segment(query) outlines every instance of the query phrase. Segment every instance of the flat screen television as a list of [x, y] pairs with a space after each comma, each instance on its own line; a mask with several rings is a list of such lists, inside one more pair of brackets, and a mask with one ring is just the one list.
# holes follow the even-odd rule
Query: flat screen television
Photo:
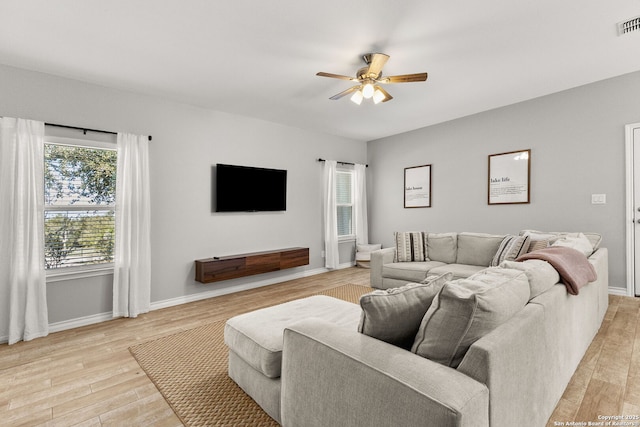
[[217, 164], [215, 168], [215, 212], [249, 212], [272, 211], [286, 211], [287, 184], [287, 170], [272, 169], [222, 164]]

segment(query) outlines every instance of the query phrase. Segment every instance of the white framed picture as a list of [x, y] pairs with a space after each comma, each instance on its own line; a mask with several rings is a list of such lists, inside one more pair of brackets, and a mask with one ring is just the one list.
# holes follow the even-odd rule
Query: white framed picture
[[515, 204], [530, 203], [530, 173], [531, 153], [530, 149], [490, 155], [488, 157], [488, 205], [501, 204]]
[[404, 168], [404, 208], [418, 208], [431, 207], [431, 164]]

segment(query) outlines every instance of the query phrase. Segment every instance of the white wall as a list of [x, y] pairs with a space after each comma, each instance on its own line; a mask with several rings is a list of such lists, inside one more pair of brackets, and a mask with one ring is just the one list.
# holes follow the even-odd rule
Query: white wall
[[[552, 231], [595, 231], [603, 234], [603, 245], [609, 249], [610, 286], [625, 288], [625, 217], [624, 124], [640, 122], [640, 71], [585, 86], [368, 143], [368, 159], [372, 192], [370, 199], [370, 241], [391, 245], [393, 231], [424, 230], [433, 232], [466, 231], [497, 233], [516, 233], [524, 227]], [[531, 148], [531, 203], [522, 205], [487, 205], [488, 155]], [[432, 163], [432, 207], [423, 209], [403, 209], [403, 168]], [[591, 205], [591, 196], [606, 193], [606, 205]]]
[[[324, 262], [320, 255], [323, 248], [321, 209], [321, 188], [322, 164], [316, 161], [318, 157], [362, 163], [366, 161], [366, 143], [176, 103], [81, 82], [4, 66], [0, 66], [0, 116], [20, 117], [61, 124], [115, 131], [123, 131], [153, 135], [150, 152], [151, 168], [152, 238], [152, 302], [159, 302], [214, 290], [241, 288], [254, 282], [322, 269]], [[211, 206], [212, 167], [217, 162], [288, 170], [288, 211], [281, 213], [213, 213]], [[194, 281], [194, 259], [289, 247], [310, 247], [310, 265], [292, 270], [204, 285]], [[53, 323], [111, 311], [111, 275], [95, 278], [50, 283], [48, 287], [49, 321]], [[5, 335], [6, 320], [0, 315], [0, 337]]]

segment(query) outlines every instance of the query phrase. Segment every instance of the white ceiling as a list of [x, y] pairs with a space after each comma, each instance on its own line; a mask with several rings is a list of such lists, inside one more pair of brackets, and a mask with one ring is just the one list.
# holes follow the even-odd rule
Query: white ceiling
[[[640, 69], [640, 31], [617, 37], [616, 23], [640, 15], [639, 0], [394, 0], [327, 0], [321, 1], [287, 0], [0, 0], [0, 63], [150, 95], [213, 109], [365, 141], [380, 138], [635, 71]], [[351, 75], [364, 64], [360, 56], [369, 52], [382, 52], [391, 56], [384, 68], [384, 75], [429, 72], [427, 82], [386, 85], [394, 100], [381, 104], [354, 104], [346, 97], [334, 102], [327, 98], [351, 86], [351, 82], [314, 76], [319, 71]]]

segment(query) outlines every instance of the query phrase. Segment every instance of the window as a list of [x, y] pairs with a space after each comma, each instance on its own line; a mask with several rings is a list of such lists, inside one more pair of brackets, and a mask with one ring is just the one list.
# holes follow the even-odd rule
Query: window
[[48, 139], [45, 143], [45, 184], [45, 212], [44, 216], [45, 242], [45, 269], [64, 271], [83, 269], [101, 264], [111, 264], [113, 260], [115, 237], [115, 197], [117, 154], [115, 148], [104, 148], [91, 141], [83, 141], [84, 145], [72, 145], [56, 142], [52, 142]]
[[336, 173], [336, 192], [337, 218], [338, 238], [349, 238], [354, 236], [355, 232], [355, 228], [353, 222], [353, 215], [354, 209], [353, 196], [354, 192], [353, 185], [353, 172], [349, 170], [338, 170]]

